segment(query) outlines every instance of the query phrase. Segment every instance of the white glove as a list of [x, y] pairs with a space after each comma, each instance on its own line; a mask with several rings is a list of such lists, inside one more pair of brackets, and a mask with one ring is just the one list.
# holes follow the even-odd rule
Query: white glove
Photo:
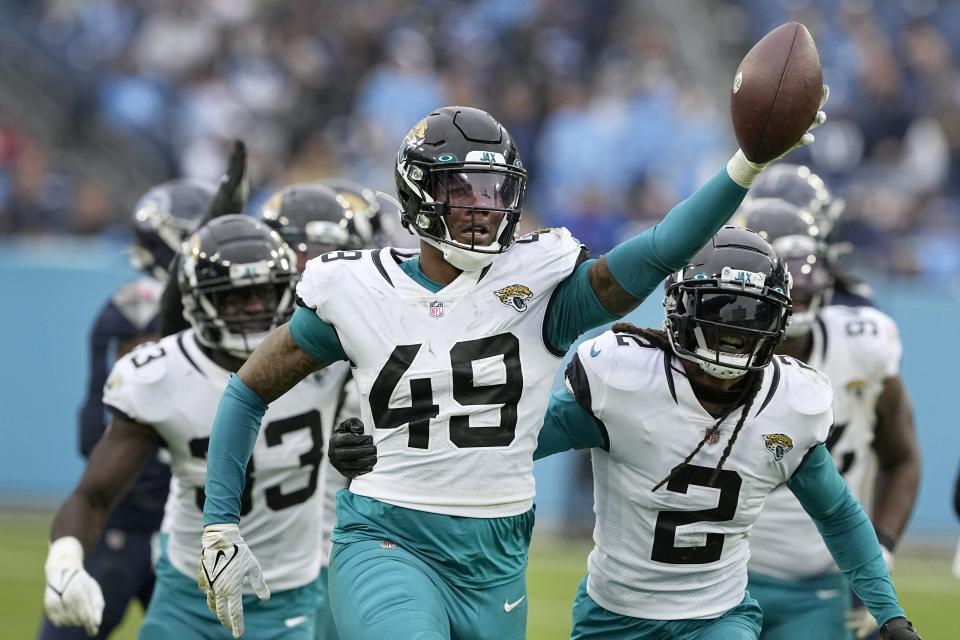
[[105, 604], [100, 586], [83, 568], [83, 549], [79, 540], [71, 536], [59, 538], [51, 543], [45, 565], [46, 583], [44, 594], [44, 610], [50, 622], [57, 626], [83, 626], [89, 636], [95, 636], [99, 629]]
[[765, 163], [755, 163], [748, 160], [741, 150], [738, 150], [728, 162], [727, 167], [728, 174], [734, 182], [745, 188], [749, 188], [753, 182], [766, 167], [789, 154], [796, 149], [813, 143], [815, 138], [811, 131], [825, 122], [827, 117], [822, 109], [829, 96], [829, 87], [825, 83], [822, 88], [822, 94], [821, 101], [816, 114], [807, 131], [795, 145], [776, 158]]
[[261, 601], [269, 599], [270, 593], [263, 577], [259, 563], [243, 540], [237, 524], [216, 524], [204, 527], [201, 556], [198, 571], [198, 586], [207, 598], [207, 604], [226, 628], [232, 632], [234, 638], [242, 638], [244, 631], [242, 596], [244, 582], [248, 581]]
[[[858, 607], [852, 608], [847, 615], [847, 628], [851, 630], [857, 640], [862, 640], [878, 630], [879, 626], [873, 616], [865, 605], [862, 604]], [[888, 571], [892, 570], [894, 563], [894, 557], [891, 551], [881, 545], [881, 549]]]

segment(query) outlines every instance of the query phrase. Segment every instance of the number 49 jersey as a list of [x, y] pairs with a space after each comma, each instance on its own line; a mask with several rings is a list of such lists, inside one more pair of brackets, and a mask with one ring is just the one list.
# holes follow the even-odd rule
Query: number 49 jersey
[[[321, 379], [310, 376], [268, 407], [249, 465], [240, 510], [243, 536], [264, 569], [264, 576], [271, 589], [282, 592], [314, 581], [319, 574], [322, 494], [317, 488], [325, 434], [334, 420], [348, 368], [343, 364], [327, 370]], [[206, 454], [217, 405], [231, 374], [210, 360], [197, 345], [191, 329], [139, 347], [116, 362], [104, 389], [104, 404], [155, 430], [163, 440], [171, 456], [172, 481], [165, 511], [163, 530], [169, 534], [167, 552], [172, 565], [187, 577], [194, 577], [199, 554], [206, 473]]]
[[303, 302], [334, 327], [351, 364], [361, 399], [362, 418], [378, 447], [378, 461], [373, 471], [352, 481], [351, 492], [407, 508], [449, 515], [487, 518], [517, 515], [531, 509], [534, 489], [532, 456], [561, 354], [551, 352], [544, 341], [544, 324], [553, 292], [577, 265], [582, 246], [563, 228], [525, 236], [483, 270], [464, 273], [437, 293], [429, 292], [399, 267], [403, 256], [394, 250], [331, 253], [309, 261], [296, 291]]
[[677, 359], [632, 334], [607, 332], [581, 345], [567, 375], [567, 386], [605, 427], [607, 446], [593, 450], [596, 525], [594, 531], [595, 545], [588, 558], [588, 594], [605, 609], [627, 616], [650, 619], [714, 618], [741, 602], [747, 582], [748, 536], [768, 494], [789, 479], [811, 447], [825, 440], [832, 418], [830, 384], [822, 374], [792, 359], [778, 356], [763, 372], [763, 381], [736, 441], [713, 485], [709, 484], [743, 408], [729, 415], [693, 458], [668, 483], [653, 491], [654, 487], [688, 456], [717, 422], [698, 401]]
[[[876, 459], [872, 449], [876, 423], [876, 405], [886, 378], [898, 375], [902, 350], [896, 326], [891, 318], [871, 307], [827, 306], [820, 311], [812, 329], [813, 344], [809, 364], [828, 376], [835, 390], [834, 407], [835, 421], [827, 441], [832, 457], [855, 497], [864, 505], [871, 503], [876, 471]], [[793, 580], [838, 571], [814, 524], [792, 493], [784, 489], [771, 495], [755, 528], [751, 540], [752, 557], [749, 570], [784, 580]]]

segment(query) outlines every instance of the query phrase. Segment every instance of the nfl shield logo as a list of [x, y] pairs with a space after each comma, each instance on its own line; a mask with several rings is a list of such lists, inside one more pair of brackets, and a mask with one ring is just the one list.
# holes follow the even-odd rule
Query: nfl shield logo
[[710, 445], [716, 444], [719, 440], [719, 429], [715, 428], [708, 428], [706, 436], [706, 443]]
[[444, 304], [442, 300], [429, 301], [429, 307], [430, 317], [437, 318], [441, 318], [444, 314]]

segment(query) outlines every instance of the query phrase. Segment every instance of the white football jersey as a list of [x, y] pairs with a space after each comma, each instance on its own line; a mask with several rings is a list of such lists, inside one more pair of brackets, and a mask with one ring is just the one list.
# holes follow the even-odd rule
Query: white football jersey
[[595, 545], [588, 558], [588, 594], [605, 609], [623, 615], [648, 619], [691, 619], [716, 617], [741, 603], [747, 581], [748, 535], [768, 494], [789, 479], [810, 448], [826, 438], [832, 420], [830, 383], [822, 374], [790, 358], [778, 357], [763, 371], [763, 381], [740, 433], [712, 487], [709, 483], [742, 412], [742, 407], [729, 414], [716, 433], [672, 480], [653, 492], [653, 488], [690, 454], [717, 421], [698, 402], [678, 360], [632, 334], [607, 332], [578, 348], [579, 370], [575, 362], [567, 381], [582, 404], [588, 403], [606, 430], [609, 447], [593, 449], [596, 524], [593, 532]]
[[[315, 580], [319, 572], [322, 493], [317, 490], [324, 432], [329, 433], [341, 388], [348, 371], [345, 364], [327, 370], [321, 380], [309, 377], [268, 406], [247, 472], [246, 484], [241, 501], [241, 530], [248, 545], [261, 564], [267, 582], [275, 592], [296, 588]], [[229, 382], [230, 373], [210, 360], [196, 344], [192, 329], [138, 347], [117, 362], [104, 388], [104, 403], [138, 422], [153, 428], [164, 442], [171, 456], [172, 479], [165, 511], [163, 530], [169, 535], [167, 553], [172, 565], [186, 576], [194, 578], [201, 547], [203, 493], [206, 475], [206, 455], [212, 426], [221, 395]]]
[[450, 515], [473, 517], [504, 517], [530, 510], [535, 489], [532, 458], [554, 376], [563, 353], [553, 353], [544, 342], [544, 324], [551, 297], [558, 284], [571, 274], [581, 254], [581, 245], [563, 228], [526, 235], [483, 270], [464, 273], [437, 293], [431, 293], [399, 268], [403, 258], [414, 254], [389, 249], [332, 253], [309, 261], [297, 289], [298, 296], [325, 321], [333, 325], [351, 362], [360, 395], [362, 420], [378, 447], [378, 461], [373, 471], [352, 481], [350, 491], [402, 507]]
[[[835, 422], [827, 441], [832, 457], [855, 497], [869, 510], [876, 473], [876, 458], [872, 448], [876, 423], [876, 404], [886, 378], [898, 375], [902, 350], [896, 326], [891, 318], [871, 307], [828, 306], [821, 310], [812, 328], [814, 345], [808, 363], [828, 376], [835, 390], [834, 405]], [[752, 534], [750, 570], [784, 580], [793, 580], [839, 571], [812, 521], [789, 490], [781, 489], [771, 495]]]

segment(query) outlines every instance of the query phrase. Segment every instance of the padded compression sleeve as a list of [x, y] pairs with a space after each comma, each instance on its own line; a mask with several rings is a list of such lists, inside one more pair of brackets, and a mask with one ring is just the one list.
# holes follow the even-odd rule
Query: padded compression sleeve
[[872, 524], [840, 475], [825, 446], [820, 444], [811, 451], [806, 461], [787, 483], [788, 486], [814, 521], [835, 561], [851, 583], [855, 592], [861, 598], [880, 626], [891, 619], [905, 614], [899, 603]]
[[241, 496], [244, 488], [246, 466], [251, 457], [263, 417], [269, 406], [242, 382], [236, 374], [232, 374], [226, 390], [221, 398], [212, 428], [207, 456], [206, 497], [203, 512], [203, 526], [211, 524], [240, 523], [239, 511]]
[[306, 353], [323, 364], [328, 365], [341, 360], [349, 360], [332, 325], [320, 319], [313, 310], [303, 307], [297, 307], [288, 325], [288, 329], [295, 343]]
[[691, 259], [729, 219], [743, 200], [747, 189], [735, 183], [724, 169], [685, 200], [676, 205], [657, 225], [614, 247], [607, 256], [607, 266], [619, 285], [633, 296], [642, 301], [671, 273], [687, 265]]
[[572, 449], [584, 449], [605, 446], [605, 439], [597, 419], [580, 404], [567, 389], [560, 389], [552, 394], [547, 410], [543, 426], [539, 434], [538, 446], [534, 454], [534, 460]]

